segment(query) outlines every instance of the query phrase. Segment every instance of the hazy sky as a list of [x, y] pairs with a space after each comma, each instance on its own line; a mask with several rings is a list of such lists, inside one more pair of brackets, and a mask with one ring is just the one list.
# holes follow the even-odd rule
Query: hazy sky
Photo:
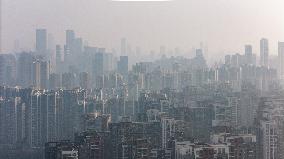
[[33, 48], [34, 44], [34, 34], [36, 28], [45, 28], [54, 35], [56, 42], [62, 44], [64, 40], [65, 29], [74, 29], [78, 35], [84, 38], [91, 45], [109, 48], [114, 47], [118, 49], [121, 37], [126, 37], [131, 43], [133, 47], [138, 46], [145, 49], [158, 49], [161, 44], [171, 48], [178, 47], [184, 50], [189, 50], [194, 46], [198, 46], [201, 40], [208, 44], [209, 51], [212, 55], [221, 52], [243, 52], [243, 44], [253, 44], [255, 53], [259, 52], [259, 42], [260, 38], [265, 37], [269, 39], [271, 52], [276, 55], [277, 45], [277, 41], [284, 41], [284, 0], [173, 0], [169, 2], [115, 2], [108, 0], [3, 0], [3, 46], [6, 51], [13, 49], [15, 39], [19, 39], [21, 48]]

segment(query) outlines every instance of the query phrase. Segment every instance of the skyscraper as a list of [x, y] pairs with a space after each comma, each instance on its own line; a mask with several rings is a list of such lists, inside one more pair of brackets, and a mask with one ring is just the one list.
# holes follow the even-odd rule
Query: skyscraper
[[47, 61], [38, 61], [40, 60], [33, 62], [32, 69], [32, 76], [33, 84], [34, 88], [39, 89], [47, 89], [48, 87], [49, 78], [50, 72], [50, 63]]
[[40, 89], [40, 61], [34, 61], [32, 65], [31, 73], [32, 77], [32, 84], [35, 89]]
[[50, 91], [51, 90], [55, 90], [61, 87], [61, 74], [52, 73], [51, 75], [50, 73], [49, 86]]
[[81, 72], [83, 73], [80, 73], [79, 79], [79, 83], [81, 88], [86, 89], [90, 88], [90, 77], [89, 73], [85, 72]]
[[30, 107], [28, 111], [29, 117], [30, 117], [29, 130], [30, 131], [28, 136], [29, 140], [29, 143], [32, 148], [37, 148], [41, 147], [47, 142], [53, 141], [56, 139], [57, 133], [56, 127], [57, 125], [56, 118], [57, 98], [58, 100], [57, 95], [55, 92], [34, 91], [31, 93], [30, 100]]
[[66, 30], [66, 45], [69, 49], [75, 39], [75, 32], [72, 30]]
[[62, 66], [61, 65], [63, 60], [61, 59], [63, 59], [62, 56], [62, 50], [60, 45], [56, 45], [56, 71], [57, 73], [61, 72], [62, 69], [61, 68]]
[[253, 59], [252, 46], [250, 45], [245, 45], [245, 64], [252, 64], [253, 63]]
[[17, 81], [19, 85], [25, 88], [28, 87], [32, 84], [32, 65], [35, 59], [33, 55], [29, 53], [23, 53], [19, 55], [17, 66]]
[[252, 55], [252, 46], [250, 45], [245, 45], [245, 55]]
[[81, 38], [76, 38], [75, 32], [72, 30], [66, 30], [66, 43], [64, 47], [64, 59], [65, 63], [72, 63], [76, 62], [76, 60], [81, 53], [82, 53], [83, 49], [83, 39]]
[[83, 48], [83, 39], [82, 38], [78, 38], [74, 39], [74, 40], [72, 44], [70, 50], [71, 48], [70, 53], [74, 55], [75, 54], [79, 54], [79, 56], [82, 52]]
[[15, 81], [16, 77], [16, 59], [14, 55], [10, 54], [1, 54], [0, 57], [0, 81], [1, 85], [8, 85], [12, 86]]
[[99, 52], [95, 54], [94, 65], [92, 66], [94, 66], [93, 70], [93, 74], [96, 76], [100, 76], [104, 74], [104, 65], [105, 59], [104, 61], [105, 55], [105, 53], [101, 51], [99, 51]]
[[3, 100], [0, 101], [1, 105], [0, 110], [0, 136], [1, 144], [15, 144], [16, 142], [21, 141], [23, 137], [21, 133], [20, 135], [19, 132], [21, 132], [22, 125], [21, 120], [18, 120], [18, 118], [21, 118], [23, 114], [22, 109], [23, 105], [21, 103], [21, 98], [17, 97], [10, 97], [9, 99]]
[[50, 69], [50, 62], [48, 61], [42, 61], [40, 67], [40, 88], [43, 89], [47, 89], [49, 85], [49, 81]]
[[279, 66], [279, 73], [278, 73], [280, 77], [280, 79], [284, 79], [284, 42], [278, 42], [278, 52]]
[[264, 38], [263, 37], [260, 41], [260, 65], [266, 67], [268, 67], [268, 63], [269, 51], [268, 40]]
[[119, 73], [124, 76], [125, 79], [128, 73], [128, 56], [120, 56], [120, 61], [118, 61], [118, 67], [117, 65], [118, 71]]
[[226, 55], [225, 58], [225, 65], [230, 65], [231, 63], [231, 55]]
[[45, 54], [47, 51], [47, 31], [44, 29], [37, 29], [36, 32], [36, 52], [40, 54]]

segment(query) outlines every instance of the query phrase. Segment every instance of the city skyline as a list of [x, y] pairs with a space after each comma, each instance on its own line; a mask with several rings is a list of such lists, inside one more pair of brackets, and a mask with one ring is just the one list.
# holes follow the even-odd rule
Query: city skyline
[[[144, 52], [149, 53], [152, 49], [157, 51], [161, 45], [173, 49], [177, 47], [187, 52], [193, 47], [198, 48], [200, 42], [207, 43], [211, 56], [237, 52], [242, 53], [244, 44], [249, 44], [253, 45], [253, 52], [259, 54], [259, 39], [266, 38], [270, 41], [270, 55], [277, 55], [277, 45], [278, 41], [284, 41], [284, 30], [283, 32], [284, 24], [281, 18], [284, 14], [280, 7], [283, 2], [279, 0], [274, 0], [273, 2], [259, 1], [225, 1], [221, 0], [213, 1], [204, 0], [200, 1], [190, 0], [191, 1], [179, 0], [164, 2], [115, 2], [104, 0], [93, 1], [87, 0], [83, 2], [74, 0], [68, 2], [60, 0], [55, 2], [54, 0], [48, 1], [43, 0], [37, 1], [28, 0], [14, 1], [3, 0], [3, 40], [3, 51], [8, 52], [12, 51], [15, 44], [19, 44], [20, 47], [26, 49], [32, 49], [35, 44], [33, 36], [35, 29], [42, 28], [46, 28], [50, 34], [55, 35], [56, 43], [60, 44], [64, 44], [64, 30], [73, 29], [91, 45], [96, 46], [104, 47], [111, 51], [112, 48], [119, 49], [119, 42], [122, 37], [126, 37], [133, 47], [140, 46]], [[23, 17], [29, 17], [27, 20]]]
[[260, 0], [130, 0], [64, 0], [0, 0], [0, 159], [218, 159], [284, 159], [284, 21], [283, 0]]

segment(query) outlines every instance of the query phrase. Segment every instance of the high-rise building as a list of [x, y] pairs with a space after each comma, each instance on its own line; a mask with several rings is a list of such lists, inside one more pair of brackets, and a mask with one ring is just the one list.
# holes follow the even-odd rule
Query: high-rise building
[[11, 86], [15, 84], [16, 76], [16, 59], [14, 55], [10, 54], [1, 54], [0, 57], [0, 84], [5, 85], [9, 85]]
[[106, 53], [104, 57], [104, 68], [106, 69], [104, 69], [107, 74], [111, 71], [112, 71], [114, 67], [113, 66], [114, 61], [113, 58], [113, 54], [109, 53]]
[[258, 144], [257, 146], [258, 150], [258, 157], [256, 158], [269, 159], [282, 159], [284, 155], [282, 150], [284, 146], [283, 143], [283, 137], [284, 129], [283, 125], [284, 121], [283, 114], [283, 96], [279, 94], [271, 94], [271, 95], [267, 97], [261, 98], [258, 106], [256, 122], [257, 134], [257, 139], [256, 137]]
[[61, 139], [68, 140], [72, 140], [74, 137], [75, 133], [77, 133], [81, 131], [81, 126], [82, 128], [81, 121], [81, 116], [82, 118], [84, 111], [85, 113], [85, 100], [86, 92], [83, 90], [79, 89], [75, 89], [73, 90], [64, 90], [62, 93], [62, 102], [61, 111], [57, 114], [59, 114], [58, 122], [59, 122], [60, 129], [59, 138]]
[[252, 55], [252, 46], [250, 45], [245, 45], [245, 55], [250, 56]]
[[119, 73], [125, 77], [123, 78], [127, 78], [128, 70], [128, 56], [120, 56], [120, 61], [119, 59], [117, 67], [118, 69], [118, 73]]
[[21, 86], [25, 88], [31, 86], [32, 84], [32, 65], [35, 59], [33, 55], [30, 53], [21, 53], [18, 59], [17, 68], [17, 83]]
[[50, 69], [50, 62], [48, 61], [42, 61], [40, 67], [40, 85], [41, 89], [47, 89], [49, 85], [49, 81]]
[[279, 66], [279, 73], [278, 73], [280, 77], [280, 79], [284, 79], [284, 42], [278, 42], [278, 52]]
[[49, 88], [49, 89], [54, 90], [59, 89], [57, 88], [61, 88], [61, 74], [52, 73], [51, 75], [50, 73]]
[[47, 89], [48, 87], [49, 78], [50, 72], [50, 63], [47, 61], [42, 61], [38, 60], [33, 62], [32, 69], [31, 74], [32, 72], [32, 79], [34, 88], [39, 89]]
[[65, 122], [61, 120], [61, 119], [63, 111], [62, 108], [62, 99], [59, 93], [54, 91], [49, 91], [35, 90], [31, 92], [30, 101], [30, 105], [27, 111], [28, 111], [29, 120], [28, 124], [29, 128], [28, 139], [30, 147], [35, 148], [39, 148], [43, 147], [46, 142], [49, 142], [56, 141], [59, 136], [61, 137], [60, 135], [63, 129], [61, 124], [59, 123]]
[[172, 136], [173, 138], [174, 134], [174, 126], [175, 122], [174, 119], [170, 118], [164, 118], [164, 120], [163, 118], [161, 122], [162, 128], [162, 148], [165, 149], [169, 147], [169, 142]]
[[69, 49], [71, 47], [75, 39], [75, 32], [72, 30], [66, 30], [66, 45]]
[[81, 74], [80, 72], [79, 81], [80, 87], [84, 89], [89, 89], [90, 87], [90, 83], [91, 85], [90, 80], [90, 76], [88, 72], [82, 72]]
[[66, 30], [66, 44], [64, 46], [64, 61], [66, 61], [68, 63], [72, 63], [72, 59], [71, 54], [72, 54], [74, 49], [75, 33], [73, 30]]
[[46, 54], [47, 52], [47, 33], [46, 29], [37, 29], [36, 32], [36, 52], [40, 54]]
[[226, 55], [225, 58], [225, 65], [231, 65], [231, 55]]
[[77, 38], [75, 39], [74, 40], [72, 46], [70, 48], [71, 54], [75, 54], [80, 55], [82, 53], [83, 47], [83, 39], [81, 38]]
[[231, 61], [231, 65], [234, 67], [238, 67], [242, 64], [241, 60], [242, 62], [241, 57], [241, 55], [239, 54], [234, 54], [233, 56], [232, 54]]
[[253, 64], [253, 56], [252, 49], [252, 45], [245, 45], [245, 64], [249, 64], [247, 65], [252, 64]]
[[105, 63], [104, 56], [105, 58], [104, 52], [99, 52], [95, 54], [94, 65], [93, 72], [94, 70], [93, 75], [96, 76], [100, 76], [104, 74], [104, 61]]
[[62, 61], [62, 49], [60, 45], [56, 45], [56, 62], [59, 63]]
[[62, 70], [62, 66], [63, 58], [62, 49], [60, 45], [56, 45], [56, 71], [57, 73], [61, 73], [63, 69]]
[[75, 74], [71, 73], [63, 73], [62, 76], [62, 87], [65, 89], [71, 89], [76, 87], [76, 83], [75, 81], [76, 79]]
[[263, 39], [260, 40], [260, 65], [266, 67], [268, 67], [269, 49], [269, 47], [268, 40], [263, 38]]
[[29, 142], [29, 146], [33, 148], [40, 147], [41, 145], [41, 143], [40, 138], [41, 140], [40, 131], [40, 114], [41, 114], [39, 110], [40, 110], [40, 106], [39, 105], [40, 101], [40, 97], [41, 93], [39, 92], [32, 92], [31, 99], [31, 104], [29, 114], [30, 119], [29, 128], [30, 126], [29, 130], [30, 130], [28, 134]]
[[203, 50], [201, 49], [196, 49], [196, 55], [194, 59], [193, 57], [192, 63], [193, 61], [193, 66], [197, 69], [202, 69], [207, 67], [206, 61], [203, 55]]
[[10, 97], [9, 99], [5, 99], [0, 101], [1, 106], [0, 109], [0, 136], [1, 144], [8, 144], [6, 145], [12, 144], [16, 144], [17, 142], [21, 142], [24, 137], [23, 135], [24, 133], [23, 129], [24, 129], [23, 121], [24, 113], [23, 108], [24, 110], [24, 108], [21, 102], [21, 98], [17, 97]]
[[35, 89], [40, 89], [40, 64], [41, 66], [40, 61], [34, 61], [32, 65], [32, 71], [31, 69], [32, 79], [32, 84]]

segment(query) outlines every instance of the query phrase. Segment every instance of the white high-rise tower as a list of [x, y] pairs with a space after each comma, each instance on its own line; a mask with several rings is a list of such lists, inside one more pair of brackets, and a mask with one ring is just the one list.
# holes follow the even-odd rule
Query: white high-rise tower
[[269, 50], [268, 40], [263, 38], [260, 40], [260, 64], [261, 66], [268, 67]]

